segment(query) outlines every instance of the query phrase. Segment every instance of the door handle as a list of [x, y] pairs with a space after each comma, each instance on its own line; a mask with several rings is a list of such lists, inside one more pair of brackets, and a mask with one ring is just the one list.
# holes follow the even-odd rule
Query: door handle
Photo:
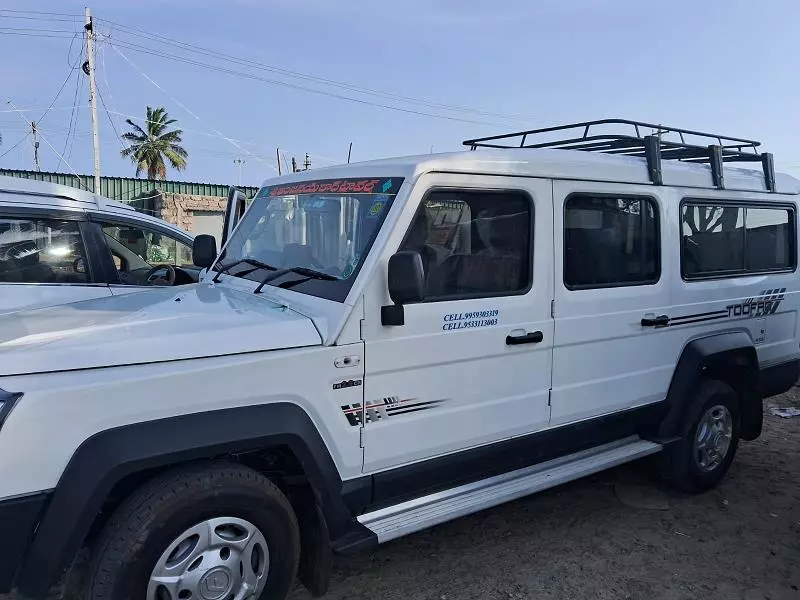
[[542, 342], [544, 337], [542, 331], [536, 331], [516, 336], [508, 335], [506, 338], [506, 345], [517, 345]]
[[641, 323], [641, 327], [665, 327], [669, 325], [669, 319], [668, 315], [661, 315], [651, 318], [642, 318]]

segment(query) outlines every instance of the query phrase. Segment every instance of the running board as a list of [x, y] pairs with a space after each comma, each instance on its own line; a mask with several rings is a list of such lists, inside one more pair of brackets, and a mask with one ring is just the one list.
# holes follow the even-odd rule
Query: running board
[[379, 544], [473, 513], [511, 501], [660, 451], [661, 445], [632, 436], [617, 441], [490, 478], [418, 498], [359, 516], [358, 521], [376, 534]]

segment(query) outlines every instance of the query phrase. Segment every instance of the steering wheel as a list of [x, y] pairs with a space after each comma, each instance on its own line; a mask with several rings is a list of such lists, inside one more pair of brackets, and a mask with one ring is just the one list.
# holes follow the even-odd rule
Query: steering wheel
[[[173, 266], [169, 264], [159, 264], [152, 267], [147, 273], [145, 277], [147, 283], [154, 285], [167, 286], [174, 286], [176, 279], [176, 272]], [[166, 277], [155, 277], [156, 273], [162, 270], [166, 270]]]

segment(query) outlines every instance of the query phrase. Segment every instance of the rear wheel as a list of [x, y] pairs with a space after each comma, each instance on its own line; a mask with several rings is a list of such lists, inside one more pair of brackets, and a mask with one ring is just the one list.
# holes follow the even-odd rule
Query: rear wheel
[[734, 389], [724, 382], [716, 380], [702, 380], [690, 404], [700, 409], [691, 412], [691, 416], [685, 425], [681, 441], [668, 449], [666, 472], [667, 477], [673, 485], [685, 491], [695, 492], [707, 490], [717, 485], [726, 474], [734, 457], [738, 446], [740, 426], [740, 417], [738, 397]]
[[294, 513], [281, 491], [261, 474], [241, 466], [222, 464], [183, 470], [157, 478], [133, 494], [114, 514], [96, 544], [90, 569], [87, 599], [96, 600], [236, 600], [282, 599], [287, 595], [296, 575], [299, 553], [299, 532]]

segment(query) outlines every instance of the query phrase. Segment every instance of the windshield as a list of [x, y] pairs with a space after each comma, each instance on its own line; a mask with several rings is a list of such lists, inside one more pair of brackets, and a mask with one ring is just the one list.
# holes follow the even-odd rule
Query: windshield
[[402, 178], [361, 178], [311, 181], [264, 187], [259, 191], [223, 250], [214, 268], [256, 281], [261, 281], [271, 273], [270, 268], [281, 270], [298, 267], [331, 276], [325, 279], [310, 277], [308, 273], [286, 272], [272, 277], [267, 284], [291, 289], [339, 301], [344, 300], [392, 201], [403, 182]]

